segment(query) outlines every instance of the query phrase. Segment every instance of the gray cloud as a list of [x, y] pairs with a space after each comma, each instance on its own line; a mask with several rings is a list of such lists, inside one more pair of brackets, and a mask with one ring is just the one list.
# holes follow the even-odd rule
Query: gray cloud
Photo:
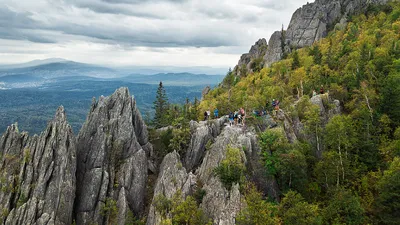
[[116, 0], [67, 0], [66, 3], [79, 8], [86, 9], [90, 10], [97, 13], [108, 14], [118, 14], [137, 17], [155, 19], [167, 19], [159, 15], [146, 12], [138, 10], [134, 10], [129, 6], [136, 5], [143, 4], [143, 1]]
[[31, 28], [36, 26], [36, 22], [29, 17], [33, 14], [27, 12], [19, 13], [11, 10], [7, 7], [0, 7], [0, 28]]
[[187, 0], [101, 0], [101, 1], [113, 4], [138, 4], [146, 2], [164, 2], [181, 3], [189, 1]]
[[[87, 48], [91, 46], [102, 49], [108, 49], [120, 51], [144, 51], [146, 55], [152, 51], [156, 54], [165, 54], [170, 51], [166, 48], [173, 48], [173, 52], [178, 55], [181, 53], [174, 48], [178, 48], [184, 52], [191, 51], [204, 56], [208, 54], [221, 59], [225, 56], [236, 54], [235, 60], [257, 40], [262, 37], [268, 38], [275, 30], [279, 30], [282, 24], [288, 25], [291, 14], [307, 0], [282, 0], [278, 1], [266, 0], [115, 0], [46, 0], [24, 1], [2, 0], [0, 4], [0, 52], [10, 49], [2, 46], [2, 40], [26, 41], [40, 45], [45, 44], [53, 44], [52, 55], [56, 55], [60, 48], [68, 52], [68, 46], [79, 44]], [[196, 48], [205, 48], [205, 50], [196, 50]], [[106, 46], [117, 46], [115, 48]], [[146, 48], [145, 52], [142, 48]]]

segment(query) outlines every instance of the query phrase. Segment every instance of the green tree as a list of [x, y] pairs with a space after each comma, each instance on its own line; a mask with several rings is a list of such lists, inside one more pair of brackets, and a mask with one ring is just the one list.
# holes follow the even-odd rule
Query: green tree
[[325, 141], [330, 149], [336, 149], [339, 156], [340, 165], [341, 169], [341, 174], [342, 180], [344, 182], [346, 170], [345, 172], [344, 158], [348, 159], [349, 151], [355, 142], [355, 133], [354, 129], [352, 125], [352, 119], [350, 116], [336, 115], [329, 122], [326, 126], [326, 137]]
[[210, 224], [210, 223], [203, 213], [204, 212], [200, 209], [198, 207], [195, 199], [191, 196], [185, 197], [187, 198], [183, 200], [181, 196], [181, 192], [178, 191], [175, 195], [172, 200], [172, 208], [171, 212], [172, 218], [172, 224], [181, 225], [199, 225]]
[[320, 50], [318, 45], [315, 45], [310, 51], [310, 53], [313, 57], [314, 63], [320, 65], [322, 64], [322, 56], [323, 56]]
[[343, 189], [338, 188], [332, 196], [331, 200], [329, 201], [328, 205], [324, 210], [323, 214], [324, 220], [324, 224], [350, 224], [355, 225], [364, 223], [364, 211], [361, 206], [359, 198], [353, 195], [350, 191]]
[[290, 191], [286, 193], [280, 204], [278, 208], [279, 210], [279, 214], [283, 221], [283, 224], [288, 225], [301, 225], [322, 224], [322, 218], [319, 214], [319, 209], [317, 205], [310, 204], [306, 202], [302, 196], [298, 193], [294, 191]]
[[300, 67], [300, 62], [299, 55], [297, 50], [295, 50], [292, 57], [293, 57], [292, 68], [291, 66], [292, 70], [294, 70]]
[[385, 172], [378, 184], [378, 189], [379, 195], [376, 202], [377, 215], [380, 220], [380, 224], [400, 224], [400, 216], [399, 212], [400, 206], [400, 158], [396, 157], [391, 164], [389, 169]]
[[153, 104], [153, 108], [155, 109], [154, 124], [156, 128], [164, 127], [164, 126], [168, 125], [168, 111], [169, 107], [168, 98], [164, 87], [161, 81], [157, 90], [156, 99]]
[[244, 163], [242, 161], [242, 157], [241, 150], [237, 148], [235, 148], [228, 146], [226, 152], [226, 157], [225, 159], [221, 161], [220, 165], [216, 168], [215, 167], [215, 171], [218, 176], [227, 189], [231, 188], [232, 184], [239, 183], [244, 175], [245, 167]]
[[253, 224], [262, 225], [272, 225], [279, 224], [279, 219], [276, 214], [276, 207], [271, 203], [267, 201], [262, 199], [262, 194], [256, 190], [255, 186], [249, 183], [246, 187], [244, 196], [245, 198], [245, 202], [246, 207], [240, 211], [239, 215], [236, 218], [236, 224], [241, 225], [255, 225]]

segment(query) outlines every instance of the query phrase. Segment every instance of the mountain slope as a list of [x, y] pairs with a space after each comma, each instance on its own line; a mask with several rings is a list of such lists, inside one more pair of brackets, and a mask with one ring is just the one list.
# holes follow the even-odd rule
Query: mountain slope
[[[243, 76], [249, 71], [258, 71], [263, 67], [269, 67], [273, 63], [278, 61], [294, 50], [300, 48], [309, 46], [323, 38], [335, 27], [346, 26], [347, 21], [350, 17], [364, 12], [379, 5], [385, 5], [389, 0], [374, 0], [370, 1], [362, 0], [317, 0], [312, 3], [308, 3], [294, 12], [287, 30], [276, 31], [270, 38], [267, 46], [266, 39], [261, 39], [255, 43], [248, 54], [243, 54], [234, 70], [236, 76]], [[255, 49], [263, 49], [263, 51], [254, 52]]]
[[[341, 223], [364, 224], [368, 223], [385, 224], [396, 224], [400, 219], [396, 212], [400, 208], [387, 200], [390, 191], [387, 185], [390, 179], [395, 188], [400, 190], [400, 184], [392, 181], [398, 177], [399, 170], [397, 166], [400, 155], [400, 46], [400, 3], [394, 2], [387, 5], [369, 7], [364, 13], [350, 17], [346, 25], [338, 26], [324, 38], [316, 42], [311, 46], [292, 51], [286, 58], [258, 71], [241, 73], [239, 79], [233, 71], [224, 80], [223, 84], [209, 92], [200, 104], [200, 112], [217, 107], [223, 115], [243, 107], [247, 110], [247, 126], [266, 127], [260, 123], [268, 118], [278, 120], [277, 125], [284, 128], [284, 133], [279, 134], [270, 129], [259, 133], [260, 145], [264, 145], [266, 152], [262, 157], [268, 175], [276, 178], [283, 199], [278, 207], [280, 218], [287, 223], [293, 222], [305, 224], [313, 223], [308, 219], [322, 220], [322, 224]], [[271, 105], [274, 98], [280, 100], [280, 109], [274, 110]], [[263, 117], [252, 114], [253, 110], [260, 111], [265, 110], [270, 114]], [[330, 114], [337, 106], [342, 109], [340, 114]], [[255, 208], [248, 208], [253, 213], [259, 213]], [[313, 216], [306, 219], [301, 216], [305, 214]]]

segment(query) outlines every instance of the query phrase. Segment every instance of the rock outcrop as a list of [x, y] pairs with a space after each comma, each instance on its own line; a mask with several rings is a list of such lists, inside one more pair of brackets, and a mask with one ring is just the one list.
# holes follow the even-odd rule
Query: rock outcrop
[[248, 53], [242, 55], [237, 65], [234, 70], [236, 72], [237, 76], [243, 76], [240, 74], [244, 68], [246, 71], [251, 70], [251, 63], [255, 60], [259, 58], [263, 58], [266, 53], [268, 46], [266, 39], [262, 38], [261, 38], [253, 45]]
[[282, 31], [275, 31], [272, 35], [268, 43], [268, 48], [265, 55], [264, 54], [263, 58], [265, 62], [264, 66], [267, 67], [271, 66], [272, 63], [278, 61], [282, 58], [284, 51], [284, 47], [285, 47], [283, 39], [284, 32], [283, 34]]
[[161, 224], [162, 218], [160, 212], [157, 211], [154, 205], [155, 202], [158, 197], [163, 196], [170, 199], [179, 191], [181, 192], [183, 198], [187, 196], [192, 193], [196, 185], [197, 181], [196, 176], [191, 173], [187, 173], [185, 168], [182, 165], [179, 154], [175, 150], [174, 152], [167, 154], [164, 158], [162, 163], [160, 167], [160, 171], [155, 188], [153, 200], [150, 209], [147, 219], [147, 224], [152, 225]]
[[221, 130], [224, 126], [224, 123], [227, 122], [227, 118], [223, 117], [216, 120], [208, 121], [201, 121], [199, 122], [191, 121], [190, 124], [192, 135], [189, 147], [185, 155], [185, 166], [188, 171], [195, 169], [200, 165], [201, 161], [204, 157], [206, 149], [207, 144], [212, 143], [214, 139], [220, 134]]
[[320, 117], [323, 124], [326, 124], [333, 116], [341, 113], [341, 109], [340, 102], [339, 100], [335, 100], [330, 98], [329, 94], [322, 94], [314, 96], [310, 99], [311, 103], [318, 106], [320, 110]]
[[60, 106], [53, 120], [50, 121], [45, 131], [39, 136], [30, 137], [27, 133], [19, 133], [17, 126], [15, 125], [10, 126], [0, 139], [0, 148], [1, 160], [0, 164], [1, 188], [0, 194], [1, 222], [5, 224], [39, 224], [68, 225], [73, 223], [72, 212], [74, 203], [76, 182], [75, 176], [76, 170], [76, 145], [71, 126], [67, 123], [64, 108]]
[[[75, 209], [76, 223], [81, 224], [97, 223], [102, 225], [106, 222], [114, 224], [123, 224], [130, 209], [136, 215], [140, 215], [144, 209], [144, 200], [148, 169], [148, 157], [152, 152], [152, 148], [148, 141], [147, 129], [136, 107], [135, 100], [131, 97], [127, 88], [120, 88], [112, 95], [108, 97], [100, 97], [99, 101], [93, 102], [87, 119], [77, 138], [77, 192]], [[118, 213], [110, 212], [109, 207], [118, 207]]]
[[[190, 168], [187, 170], [183, 167], [178, 153], [174, 152], [168, 154], [164, 159], [161, 166], [155, 189], [153, 200], [147, 222], [148, 225], [152, 225], [159, 224], [161, 220], [160, 212], [157, 212], [154, 205], [157, 197], [161, 195], [171, 199], [179, 190], [183, 198], [191, 194], [198, 188], [202, 189], [205, 194], [200, 205], [205, 215], [212, 219], [214, 224], [235, 224], [235, 218], [243, 206], [243, 197], [239, 190], [239, 184], [233, 184], [229, 190], [222, 184], [219, 178], [214, 171], [226, 157], [228, 147], [232, 147], [240, 149], [242, 162], [250, 169], [247, 178], [254, 182], [260, 189], [274, 198], [278, 196], [279, 191], [275, 179], [266, 177], [264, 168], [260, 159], [261, 149], [259, 148], [256, 134], [249, 132], [241, 126], [227, 126], [226, 118], [219, 119], [205, 122], [191, 122], [192, 138], [190, 147], [185, 158], [186, 166]], [[206, 151], [205, 147], [208, 140], [213, 142]], [[198, 183], [203, 186], [198, 187]]]
[[[200, 167], [196, 172], [198, 179], [204, 184], [203, 189], [205, 190], [206, 194], [203, 199], [201, 206], [204, 211], [209, 217], [213, 219], [214, 224], [235, 224], [235, 216], [239, 213], [243, 203], [243, 197], [240, 193], [238, 184], [233, 184], [231, 190], [227, 190], [215, 174], [214, 171], [219, 165], [222, 160], [225, 159], [228, 146], [240, 149], [241, 150], [243, 163], [249, 168], [261, 168], [259, 157], [261, 151], [257, 144], [256, 135], [238, 126], [228, 126], [223, 129], [221, 134], [216, 138], [215, 142], [207, 152]], [[265, 177], [263, 172], [262, 179], [257, 180], [260, 170], [255, 170], [249, 173], [249, 179], [255, 181], [261, 190], [267, 193], [276, 193], [274, 195], [278, 193], [277, 187], [275, 182], [273, 179]]]
[[292, 49], [295, 49], [310, 46], [326, 36], [330, 30], [334, 28], [337, 23], [341, 26], [346, 23], [347, 16], [364, 12], [370, 4], [386, 4], [389, 0], [317, 0], [312, 3], [308, 3], [295, 11], [293, 15], [286, 31], [277, 31], [273, 33], [268, 42], [268, 47], [265, 40], [266, 39], [261, 39], [251, 48], [250, 52], [242, 55], [234, 71], [235, 71], [237, 76], [243, 76], [241, 69], [245, 64], [248, 73], [252, 61], [263, 56], [264, 61], [263, 63], [265, 67], [269, 67], [275, 62], [281, 60], [284, 53], [290, 53]]

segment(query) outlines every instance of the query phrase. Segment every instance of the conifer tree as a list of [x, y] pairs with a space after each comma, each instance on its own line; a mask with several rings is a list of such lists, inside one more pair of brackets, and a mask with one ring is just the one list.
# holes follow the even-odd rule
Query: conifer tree
[[157, 90], [157, 92], [156, 99], [153, 104], [154, 104], [153, 108], [155, 109], [154, 124], [156, 128], [159, 128], [167, 125], [167, 114], [169, 106], [167, 95], [163, 85], [161, 81]]
[[299, 56], [297, 51], [296, 49], [293, 55], [293, 59], [292, 68], [294, 70], [300, 67], [300, 63]]

